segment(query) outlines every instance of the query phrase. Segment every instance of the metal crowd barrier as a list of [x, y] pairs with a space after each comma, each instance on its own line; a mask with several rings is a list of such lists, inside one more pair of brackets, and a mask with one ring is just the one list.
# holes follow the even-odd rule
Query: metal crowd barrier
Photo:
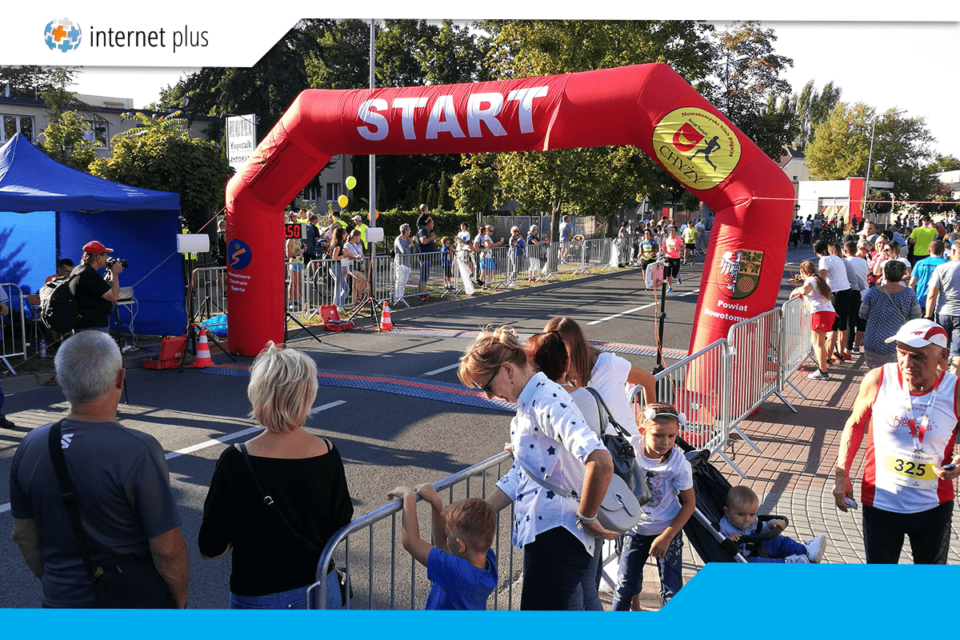
[[786, 385], [790, 385], [802, 398], [807, 398], [789, 379], [807, 357], [813, 355], [813, 348], [809, 337], [811, 322], [811, 311], [804, 306], [802, 298], [794, 298], [781, 306], [780, 359], [779, 381], [778, 385], [780, 390], [784, 389]]
[[[400, 525], [401, 502], [396, 500], [351, 522], [332, 536], [324, 549], [318, 566], [327, 567], [335, 555], [344, 558], [343, 568], [353, 589], [353, 599], [348, 601], [347, 608], [377, 609], [423, 609], [430, 585], [426, 577], [426, 570], [402, 548]], [[514, 461], [511, 452], [503, 452], [435, 483], [436, 491], [449, 503], [472, 497], [486, 498]], [[498, 585], [487, 605], [494, 609], [516, 609], [520, 598], [514, 598], [514, 587], [522, 568], [522, 561], [510, 542], [513, 518], [511, 505], [509, 515], [499, 514], [493, 547], [498, 559]], [[326, 600], [326, 581], [322, 579], [308, 589], [308, 603], [324, 609]], [[429, 511], [421, 507], [419, 520], [421, 536], [431, 532]]]
[[227, 313], [228, 286], [226, 282], [226, 267], [215, 267], [194, 269], [191, 276], [191, 295], [193, 299], [191, 303], [191, 310], [195, 315], [193, 317], [208, 318]]
[[[658, 400], [672, 404], [679, 412], [685, 414], [686, 422], [680, 435], [691, 445], [718, 454], [738, 472], [742, 474], [722, 450], [729, 436], [732, 389], [730, 371], [731, 362], [726, 340], [722, 339], [715, 342], [655, 375]], [[642, 410], [642, 387], [636, 387], [630, 395], [630, 404], [637, 416]]]
[[[797, 388], [788, 380], [812, 351], [808, 335], [810, 312], [804, 309], [801, 300], [795, 299], [774, 310], [732, 325], [726, 339], [718, 341], [655, 375], [659, 400], [673, 404], [687, 416], [687, 426], [681, 435], [691, 444], [719, 455], [741, 476], [746, 477], [722, 450], [734, 430], [756, 451], [761, 451], [738, 425], [774, 394], [793, 412], [798, 412], [781, 394], [787, 384]], [[631, 394], [631, 405], [637, 413], [640, 409], [639, 388]]]
[[[322, 306], [348, 307], [369, 296], [379, 302], [408, 305], [407, 299], [424, 295], [436, 298], [457, 297], [465, 291], [465, 275], [475, 282], [480, 274], [486, 276], [487, 289], [515, 288], [520, 280], [545, 281], [558, 279], [558, 274], [583, 275], [593, 270], [612, 270], [613, 242], [620, 242], [627, 245], [619, 249], [628, 257], [631, 249], [627, 241], [608, 238], [528, 246], [518, 256], [515, 248], [506, 243], [502, 246], [487, 249], [485, 253], [493, 262], [483, 261], [476, 251], [431, 252], [392, 256], [386, 253], [360, 259], [344, 258], [333, 260], [325, 256], [307, 263], [285, 262], [285, 277], [289, 310], [309, 319], [318, 316]], [[201, 319], [227, 313], [229, 289], [225, 267], [194, 268], [191, 278], [193, 311]], [[366, 287], [366, 295], [360, 296], [357, 287]], [[462, 274], [457, 262], [462, 262], [465, 268]]]
[[[17, 374], [7, 358], [20, 355], [26, 357], [26, 351], [28, 344], [26, 338], [26, 321], [25, 308], [28, 303], [27, 298], [17, 284], [7, 283], [0, 283], [0, 289], [2, 293], [0, 300], [4, 300], [8, 308], [8, 315], [0, 317], [0, 358], [13, 376]], [[19, 347], [17, 339], [19, 335]]]

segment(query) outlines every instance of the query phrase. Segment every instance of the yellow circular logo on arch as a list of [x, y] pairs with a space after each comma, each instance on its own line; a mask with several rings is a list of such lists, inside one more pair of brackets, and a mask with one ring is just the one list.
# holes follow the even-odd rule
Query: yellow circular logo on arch
[[665, 168], [681, 183], [694, 190], [705, 190], [715, 187], [729, 176], [739, 163], [742, 149], [736, 133], [717, 116], [698, 108], [686, 107], [672, 111], [660, 120], [653, 132], [653, 146], [656, 157]]

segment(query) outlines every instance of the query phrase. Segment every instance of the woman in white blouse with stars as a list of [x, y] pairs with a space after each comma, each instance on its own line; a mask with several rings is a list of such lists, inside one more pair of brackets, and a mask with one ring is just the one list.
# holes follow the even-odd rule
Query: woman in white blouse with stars
[[[514, 502], [513, 544], [524, 552], [523, 566], [524, 582], [521, 604], [523, 610], [581, 610], [583, 606], [582, 581], [595, 551], [600, 552], [596, 540], [613, 539], [618, 535], [603, 528], [595, 518], [613, 473], [612, 459], [597, 435], [589, 428], [568, 393], [529, 363], [523, 347], [510, 327], [502, 327], [494, 333], [483, 331], [462, 358], [458, 374], [464, 384], [482, 389], [486, 395], [517, 403], [517, 414], [511, 422], [510, 440], [516, 461], [509, 472], [499, 481], [490, 502], [497, 511]], [[581, 498], [562, 497], [529, 477], [529, 473], [552, 485], [574, 493]]]

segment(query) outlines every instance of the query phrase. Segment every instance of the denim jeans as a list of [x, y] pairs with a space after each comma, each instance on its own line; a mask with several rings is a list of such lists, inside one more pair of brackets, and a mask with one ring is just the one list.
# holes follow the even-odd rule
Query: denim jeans
[[[272, 609], [276, 610], [289, 609], [306, 609], [309, 585], [283, 592], [258, 596], [243, 596], [231, 593], [229, 603], [229, 609]], [[336, 572], [330, 572], [326, 578], [327, 591], [326, 604], [326, 610], [337, 610], [341, 609], [341, 597]], [[313, 590], [314, 598], [319, 590]]]
[[[624, 536], [622, 552], [617, 577], [617, 585], [614, 591], [612, 602], [612, 611], [629, 611], [632, 597], [642, 591], [643, 568], [649, 556], [650, 549], [657, 535], [644, 536], [631, 533]], [[659, 571], [661, 600], [665, 604], [682, 588], [682, 534], [678, 534], [670, 543], [665, 557], [657, 560]]]
[[585, 574], [581, 582], [581, 587], [583, 594], [583, 610], [588, 611], [603, 611], [604, 609], [600, 600], [598, 590], [600, 578], [600, 568], [602, 552], [602, 541], [598, 540], [595, 547], [595, 554], [592, 558]]
[[807, 551], [805, 546], [784, 535], [780, 535], [768, 541], [761, 543], [769, 557], [762, 557], [753, 553], [747, 557], [748, 562], [753, 563], [784, 563], [786, 557], [793, 555], [806, 555]]

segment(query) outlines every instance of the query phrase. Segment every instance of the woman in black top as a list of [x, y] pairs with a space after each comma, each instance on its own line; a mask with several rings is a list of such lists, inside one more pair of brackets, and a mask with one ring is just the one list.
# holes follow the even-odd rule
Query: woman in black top
[[[202, 557], [215, 560], [233, 550], [230, 583], [230, 608], [282, 609], [306, 609], [307, 588], [316, 581], [317, 567], [323, 547], [334, 533], [352, 519], [353, 510], [341, 457], [330, 441], [309, 434], [302, 428], [317, 394], [317, 372], [315, 362], [303, 353], [269, 344], [252, 365], [248, 395], [253, 407], [252, 415], [266, 430], [245, 444], [255, 479], [239, 446], [227, 447], [217, 462], [205, 504], [198, 542]], [[339, 591], [335, 587], [326, 602], [339, 607]], [[274, 507], [265, 504], [264, 493], [274, 498]]]

